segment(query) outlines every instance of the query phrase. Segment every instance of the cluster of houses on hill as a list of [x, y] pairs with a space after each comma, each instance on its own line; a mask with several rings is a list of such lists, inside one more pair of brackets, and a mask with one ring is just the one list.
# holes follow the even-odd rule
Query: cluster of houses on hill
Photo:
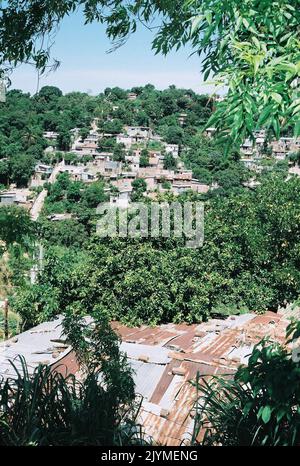
[[117, 134], [107, 133], [100, 133], [95, 127], [95, 120], [92, 124], [92, 129], [87, 137], [83, 140], [79, 137], [75, 138], [70, 151], [79, 155], [90, 155], [95, 156], [99, 155], [98, 144], [99, 139], [108, 139], [113, 138], [117, 144], [122, 144], [125, 150], [128, 151], [134, 146], [145, 147], [149, 143], [159, 143], [162, 147], [165, 153], [172, 153], [173, 157], [178, 157], [179, 153], [179, 148], [177, 144], [169, 144], [163, 141], [162, 137], [154, 133], [151, 128], [143, 126], [125, 126], [122, 133]]
[[[163, 169], [164, 154], [171, 153], [176, 160], [179, 155], [179, 147], [175, 144], [168, 144], [148, 127], [125, 126], [123, 132], [117, 135], [109, 134], [100, 134], [104, 138], [114, 138], [118, 144], [122, 144], [126, 151], [125, 164], [112, 161], [112, 152], [98, 152], [98, 141], [100, 136], [97, 127], [97, 118], [92, 122], [92, 129], [86, 140], [75, 139], [71, 151], [80, 155], [92, 155], [95, 161], [84, 168], [73, 169], [75, 179], [83, 179], [83, 181], [93, 181], [98, 172], [107, 179], [116, 177], [132, 179], [142, 177], [146, 179], [148, 191], [151, 193], [162, 186], [161, 180], [170, 182], [171, 190], [176, 194], [188, 189], [194, 190], [198, 192], [207, 192], [211, 187], [200, 183], [192, 177], [192, 173], [184, 169], [180, 161], [175, 171]], [[285, 160], [290, 154], [300, 151], [300, 138], [285, 137], [266, 143], [266, 133], [264, 129], [254, 133], [255, 141], [246, 139], [240, 147], [242, 156], [241, 160], [247, 168], [257, 172], [262, 171], [263, 167], [262, 161], [266, 154], [271, 155], [278, 161]], [[149, 142], [159, 144], [162, 150], [149, 150], [149, 166], [145, 168], [139, 167], [139, 160], [142, 147], [146, 147]], [[208, 137], [214, 137], [215, 128], [207, 128], [204, 133]], [[55, 133], [47, 132], [47, 138], [53, 141]], [[128, 100], [135, 97], [128, 95]], [[123, 187], [121, 179], [118, 184]], [[72, 167], [68, 168], [72, 175]], [[126, 186], [130, 184], [127, 180]]]
[[[288, 137], [282, 137], [279, 139], [266, 142], [266, 131], [264, 130], [254, 131], [254, 136], [255, 140], [253, 141], [248, 138], [241, 144], [240, 149], [242, 156], [241, 160], [247, 168], [251, 169], [259, 173], [263, 168], [261, 163], [263, 158], [267, 155], [271, 155], [278, 161], [286, 160], [289, 155], [300, 151], [300, 138]], [[216, 128], [208, 128], [204, 131], [206, 136], [212, 138], [216, 132]]]
[[266, 153], [273, 156], [278, 161], [286, 160], [289, 155], [293, 153], [297, 153], [300, 149], [300, 138], [286, 137], [281, 137], [280, 139], [271, 141], [266, 144], [266, 134], [265, 130], [261, 130], [254, 133], [255, 139], [254, 143], [250, 139], [246, 139], [240, 148], [241, 152], [243, 156], [241, 160], [244, 162], [247, 167], [256, 171], [261, 171], [262, 167], [261, 162]]
[[[92, 121], [90, 132], [84, 140], [80, 137], [78, 128], [71, 129], [72, 141], [71, 152], [77, 155], [77, 163], [60, 163], [59, 172], [67, 172], [72, 180], [90, 183], [103, 178], [113, 189], [111, 193], [111, 202], [122, 207], [127, 207], [130, 201], [133, 181], [138, 178], [144, 178], [147, 188], [145, 195], [153, 199], [157, 197], [158, 193], [169, 191], [176, 195], [191, 190], [198, 193], [206, 193], [215, 187], [204, 184], [193, 178], [192, 171], [185, 168], [179, 158], [179, 146], [175, 144], [170, 144], [166, 142], [150, 128], [145, 126], [124, 126], [123, 131], [118, 134], [104, 133], [98, 130], [98, 118]], [[300, 138], [283, 137], [266, 145], [266, 137], [265, 130], [255, 132], [255, 143], [247, 138], [240, 148], [242, 156], [242, 160], [247, 168], [259, 173], [263, 168], [262, 161], [265, 155], [266, 150], [278, 160], [285, 160], [289, 154], [300, 150]], [[32, 205], [34, 194], [28, 189], [18, 189], [12, 186], [11, 189], [0, 193], [0, 204], [18, 204], [28, 208]], [[53, 171], [53, 166], [40, 163], [35, 168], [35, 172], [30, 183], [30, 188], [42, 187]], [[123, 148], [124, 158], [120, 161], [115, 160], [114, 154], [111, 150], [99, 151], [99, 139], [112, 139]], [[44, 133], [44, 138], [49, 141], [49, 147], [46, 152], [54, 151], [58, 135], [55, 131], [49, 131]], [[176, 162], [176, 169], [165, 169], [164, 160], [167, 154], [171, 154]], [[148, 152], [148, 159], [147, 164], [141, 162], [141, 153], [146, 147]], [[207, 128], [205, 133], [207, 137], [214, 137], [215, 128]], [[129, 100], [135, 97], [130, 95]]]
[[[193, 178], [192, 171], [185, 168], [179, 158], [179, 145], [166, 143], [162, 137], [154, 133], [151, 128], [144, 126], [125, 126], [120, 134], [101, 133], [98, 129], [97, 118], [92, 123], [90, 132], [86, 138], [82, 140], [77, 129], [72, 130], [72, 146], [70, 151], [77, 156], [77, 161], [73, 163], [61, 163], [58, 171], [69, 173], [71, 180], [91, 183], [103, 178], [111, 189], [111, 203], [121, 207], [127, 207], [130, 201], [133, 188], [132, 184], [135, 179], [141, 178], [145, 180], [147, 188], [145, 194], [154, 200], [159, 193], [169, 191], [176, 195], [189, 190], [199, 193], [205, 193], [210, 189], [209, 185], [203, 184]], [[35, 172], [30, 183], [31, 188], [42, 187], [53, 171], [53, 166], [42, 163], [38, 163], [35, 168]], [[122, 161], [116, 161], [113, 152], [99, 150], [99, 139], [114, 138], [115, 142], [121, 146], [125, 156]], [[30, 205], [24, 197], [20, 198], [19, 190], [15, 188], [13, 192], [4, 192], [0, 194], [0, 202], [5, 204], [20, 203]], [[54, 132], [44, 132], [44, 138], [49, 141], [49, 149], [55, 150], [55, 144], [58, 134]], [[167, 154], [171, 154], [176, 162], [176, 168], [167, 170], [164, 166], [164, 160]], [[141, 163], [142, 150], [147, 148], [148, 158], [147, 163]], [[85, 161], [83, 156], [89, 156]]]
[[15, 204], [29, 209], [32, 205], [34, 196], [31, 190], [27, 188], [17, 188], [13, 186], [10, 189], [0, 192], [0, 204], [2, 205], [6, 205]]
[[[125, 126], [122, 133], [116, 135], [108, 133], [99, 133], [97, 126], [97, 121], [94, 120], [89, 134], [83, 141], [79, 136], [75, 137], [70, 151], [78, 156], [78, 164], [62, 164], [60, 171], [67, 172], [72, 180], [89, 183], [103, 178], [110, 186], [114, 187], [111, 197], [111, 202], [121, 207], [128, 207], [132, 190], [132, 182], [138, 178], [143, 178], [147, 186], [146, 196], [156, 199], [158, 192], [170, 191], [176, 195], [188, 190], [200, 193], [205, 193], [210, 189], [209, 185], [203, 184], [193, 178], [192, 171], [185, 169], [179, 158], [179, 146], [175, 144], [168, 144], [158, 135], [153, 132], [151, 128], [143, 126]], [[98, 150], [98, 141], [103, 138], [115, 138], [115, 142], [121, 145], [124, 151], [124, 161], [115, 161], [113, 152]], [[41, 183], [42, 178], [47, 177], [52, 170], [51, 166], [38, 164], [31, 184]], [[171, 154], [177, 162], [177, 167], [171, 170], [164, 168], [164, 159], [167, 154]], [[147, 148], [149, 158], [146, 166], [140, 163], [142, 150]], [[90, 156], [88, 161], [80, 163], [83, 156]], [[159, 149], [150, 149], [155, 146]]]

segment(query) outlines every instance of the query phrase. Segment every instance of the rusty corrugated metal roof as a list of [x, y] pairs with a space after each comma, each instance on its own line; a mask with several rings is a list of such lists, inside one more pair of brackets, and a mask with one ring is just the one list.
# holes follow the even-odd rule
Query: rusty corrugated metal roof
[[[132, 328], [127, 327], [117, 322], [112, 322], [112, 326], [122, 339], [121, 348], [127, 354], [128, 360], [134, 371], [134, 379], [136, 386], [136, 392], [144, 396], [140, 416], [140, 421], [147, 436], [152, 437], [155, 443], [174, 446], [190, 442], [193, 425], [193, 404], [197, 393], [190, 382], [198, 374], [203, 378], [218, 374], [233, 374], [241, 363], [246, 365], [254, 345], [264, 337], [284, 343], [286, 328], [289, 323], [285, 315], [268, 312], [263, 315], [247, 314], [229, 317], [225, 320], [213, 319], [205, 323], [189, 325], [172, 323], [153, 327], [144, 326]], [[66, 367], [66, 373], [78, 371], [79, 367], [75, 356], [62, 335], [61, 317], [51, 322], [46, 322], [0, 345], [0, 375], [11, 376], [12, 369], [8, 361], [22, 354], [27, 359], [31, 372], [41, 362], [58, 367], [62, 362]]]
[[[224, 320], [218, 319], [212, 319], [205, 323], [189, 325], [185, 324], [169, 324], [153, 327], [129, 328], [113, 321], [112, 326], [120, 336], [123, 342], [130, 343], [131, 347], [135, 346], [134, 355], [142, 354], [142, 374], [138, 374], [139, 369], [134, 362], [137, 373], [135, 377], [136, 383], [136, 390], [139, 394], [151, 387], [143, 401], [140, 417], [140, 421], [147, 436], [152, 437], [155, 443], [173, 446], [189, 443], [191, 437], [193, 425], [192, 409], [196, 394], [195, 389], [190, 382], [198, 373], [202, 377], [207, 377], [218, 374], [234, 374], [239, 364], [246, 364], [254, 345], [264, 337], [281, 342], [285, 342], [285, 332], [289, 321], [282, 315], [268, 312], [263, 315], [247, 314], [236, 316], [231, 316]], [[163, 367], [157, 373], [155, 383], [153, 383], [153, 371], [151, 367], [153, 363], [153, 354], [159, 355], [161, 350], [160, 363]], [[149, 362], [149, 370], [147, 373], [147, 355]], [[151, 378], [148, 385], [145, 377]], [[157, 352], [152, 352], [155, 347]], [[131, 358], [128, 353], [129, 363]]]

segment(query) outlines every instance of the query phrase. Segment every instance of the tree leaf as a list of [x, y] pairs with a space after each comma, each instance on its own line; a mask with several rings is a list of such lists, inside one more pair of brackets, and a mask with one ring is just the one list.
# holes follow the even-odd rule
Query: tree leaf
[[262, 410], [261, 415], [262, 421], [266, 424], [270, 421], [272, 410], [270, 406], [268, 405], [266, 405]]
[[212, 15], [211, 11], [207, 11], [205, 14], [205, 17], [209, 25], [213, 24], [212, 23]]
[[294, 137], [299, 137], [300, 135], [300, 120], [298, 120], [295, 125], [294, 130]]
[[258, 39], [256, 39], [258, 38], [254, 36], [253, 35], [252, 40], [255, 46], [259, 49], [260, 49], [260, 43]]
[[195, 16], [192, 20], [191, 29], [191, 35], [193, 35], [198, 28], [200, 24], [203, 19], [203, 15], [197, 15], [199, 16]]
[[243, 18], [242, 21], [244, 25], [246, 28], [247, 30], [249, 28], [250, 24], [246, 18]]
[[272, 91], [271, 96], [273, 99], [274, 100], [279, 104], [281, 104], [283, 99], [282, 100], [282, 96], [279, 94], [275, 92], [273, 92]]

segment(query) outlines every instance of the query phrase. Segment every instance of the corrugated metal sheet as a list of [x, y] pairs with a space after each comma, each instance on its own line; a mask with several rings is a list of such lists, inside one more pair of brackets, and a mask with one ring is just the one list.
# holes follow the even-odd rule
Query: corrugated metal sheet
[[176, 375], [175, 375], [161, 399], [159, 403], [160, 407], [168, 411], [171, 410], [174, 401], [179, 392], [182, 387], [184, 380], [182, 376]]
[[134, 371], [133, 379], [134, 377], [135, 387], [136, 393], [142, 395], [145, 400], [150, 400], [153, 393], [161, 378], [165, 368], [164, 365], [148, 363], [141, 362], [130, 359], [129, 362]]
[[12, 360], [17, 368], [21, 370], [21, 364], [19, 355], [23, 356], [26, 360], [30, 374], [40, 364], [54, 364], [68, 354], [71, 350], [70, 346], [66, 345], [65, 338], [62, 334], [61, 317], [52, 321], [43, 323], [27, 331], [22, 333], [16, 337], [0, 343], [0, 374], [6, 377], [15, 375], [15, 371], [9, 361]]
[[141, 360], [141, 358], [147, 357], [149, 363], [162, 364], [166, 364], [170, 361], [170, 357], [168, 355], [169, 352], [168, 349], [160, 346], [150, 346], [146, 345], [123, 342], [121, 344], [121, 350], [127, 354], [128, 358], [137, 360]]
[[239, 347], [235, 347], [229, 351], [227, 355], [226, 355], [228, 359], [232, 360], [236, 359], [240, 364], [247, 364], [251, 353], [253, 349], [254, 345], [244, 345]]
[[[130, 335], [139, 349], [134, 350], [134, 354], [138, 355], [141, 350], [150, 359], [157, 356], [158, 352], [152, 353], [154, 343], [157, 349], [166, 349], [169, 360], [165, 365], [164, 370], [159, 379], [150, 399], [145, 400], [143, 404], [140, 419], [147, 435], [153, 438], [156, 443], [166, 445], [174, 446], [189, 442], [193, 431], [193, 420], [191, 415], [196, 393], [189, 380], [195, 378], [197, 373], [206, 378], [215, 375], [221, 375], [232, 376], [240, 363], [247, 363], [248, 358], [255, 343], [266, 335], [284, 342], [285, 332], [288, 322], [283, 316], [268, 313], [262, 316], [251, 314], [230, 317], [224, 320], [214, 319], [202, 324], [190, 326], [186, 324], [175, 325], [171, 324], [153, 328], [148, 333], [144, 327], [140, 329], [141, 337], [138, 329], [134, 329], [134, 334]], [[162, 338], [167, 331], [173, 335], [167, 342]], [[145, 370], [146, 362], [143, 366], [143, 375], [147, 377]], [[148, 377], [152, 377], [150, 367]], [[162, 339], [159, 343], [160, 334]]]

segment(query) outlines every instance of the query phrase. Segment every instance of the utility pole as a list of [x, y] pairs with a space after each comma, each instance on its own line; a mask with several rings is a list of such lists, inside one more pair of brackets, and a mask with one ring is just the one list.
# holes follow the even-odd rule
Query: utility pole
[[4, 301], [3, 316], [4, 314], [4, 338], [6, 341], [9, 337], [8, 319], [8, 301], [6, 298]]
[[6, 101], [6, 89], [5, 80], [2, 78], [0, 78], [0, 102], [5, 103]]
[[41, 272], [43, 266], [43, 262], [44, 254], [43, 246], [41, 243], [37, 243], [34, 248], [33, 257], [34, 263], [30, 271], [30, 276], [31, 284], [35, 284], [39, 273]]

